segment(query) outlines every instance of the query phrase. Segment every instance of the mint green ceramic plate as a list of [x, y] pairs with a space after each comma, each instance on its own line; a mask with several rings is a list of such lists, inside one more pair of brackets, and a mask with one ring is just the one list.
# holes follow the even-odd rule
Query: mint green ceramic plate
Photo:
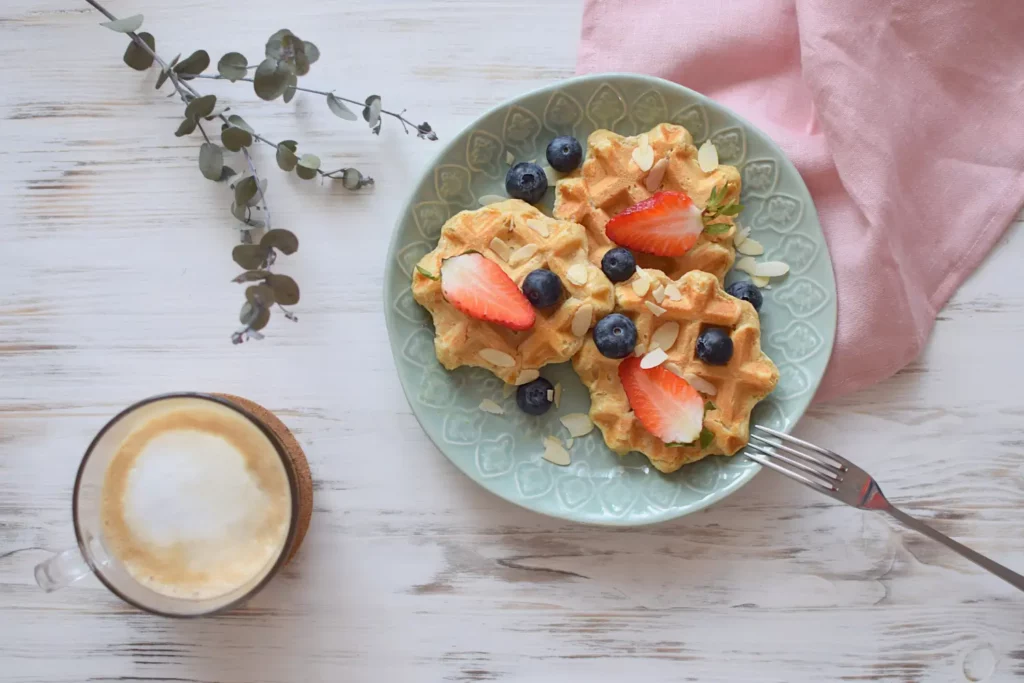
[[[450, 142], [420, 180], [398, 222], [385, 265], [385, 312], [394, 360], [407, 398], [428, 436], [454, 464], [483, 487], [516, 504], [552, 516], [589, 523], [626, 526], [659, 522], [692, 513], [737, 490], [759, 471], [759, 466], [743, 457], [710, 457], [666, 477], [655, 470], [636, 452], [621, 458], [605, 447], [598, 429], [574, 442], [570, 467], [558, 467], [541, 459], [543, 437], [552, 434], [567, 436], [557, 419], [561, 414], [588, 411], [590, 397], [567, 363], [542, 369], [543, 376], [564, 386], [561, 407], [539, 418], [520, 413], [512, 396], [503, 399], [502, 382], [481, 368], [446, 372], [435, 359], [431, 318], [411, 297], [410, 276], [415, 263], [436, 244], [443, 222], [460, 210], [479, 208], [479, 197], [504, 194], [503, 182], [509, 151], [516, 160], [543, 160], [547, 142], [558, 134], [572, 134], [584, 143], [589, 133], [601, 127], [630, 136], [666, 121], [686, 126], [698, 144], [709, 137], [717, 147], [721, 163], [737, 166], [742, 173], [744, 210], [739, 219], [766, 248], [764, 260], [783, 260], [791, 266], [790, 274], [767, 289], [761, 315], [763, 348], [779, 367], [781, 380], [773, 394], [755, 409], [753, 421], [787, 431], [804, 412], [821, 379], [833, 345], [836, 317], [836, 296], [832, 266], [814, 206], [799, 173], [768, 137], [726, 108], [691, 90], [656, 78], [626, 74], [605, 74], [575, 78], [528, 93], [490, 110]], [[503, 405], [505, 415], [491, 415], [477, 409], [484, 397]], [[550, 189], [543, 207], [550, 215], [553, 193]]]

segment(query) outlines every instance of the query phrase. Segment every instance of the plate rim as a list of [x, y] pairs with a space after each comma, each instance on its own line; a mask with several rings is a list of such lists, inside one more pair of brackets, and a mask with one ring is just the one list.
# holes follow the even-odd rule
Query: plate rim
[[[834, 268], [830, 249], [812, 196], [801, 174], [779, 145], [764, 131], [730, 108], [697, 91], [675, 82], [655, 76], [628, 72], [601, 72], [570, 77], [528, 90], [496, 104], [477, 116], [454, 135], [425, 166], [413, 184], [414, 190], [408, 194], [398, 214], [387, 249], [382, 290], [385, 322], [392, 358], [403, 394], [422, 431], [446, 460], [474, 483], [490, 493], [519, 507], [550, 518], [593, 526], [626, 528], [648, 526], [676, 520], [700, 511], [736, 492], [752, 480], [764, 467], [755, 463], [726, 485], [685, 508], [668, 508], [642, 520], [619, 518], [606, 515], [600, 518], [578, 515], [573, 509], [557, 514], [528, 505], [527, 501], [508, 495], [485, 485], [445, 451], [427, 428], [398, 370], [394, 337], [395, 332], [390, 308], [393, 292], [388, 275], [394, 266], [401, 229], [414, 204], [418, 190], [439, 163], [461, 140], [462, 134], [489, 117], [524, 99], [568, 86], [595, 81], [629, 80], [648, 83], [657, 87], [680, 91], [705, 106], [719, 110], [749, 129], [757, 131], [775, 150], [780, 160], [792, 171], [810, 200], [809, 205], [824, 242], [825, 263], [832, 282], [832, 293], [837, 292]], [[803, 418], [821, 383], [835, 347], [838, 317], [838, 300], [827, 325], [829, 332], [826, 370], [812, 381], [796, 417], [781, 431], [788, 432]]]

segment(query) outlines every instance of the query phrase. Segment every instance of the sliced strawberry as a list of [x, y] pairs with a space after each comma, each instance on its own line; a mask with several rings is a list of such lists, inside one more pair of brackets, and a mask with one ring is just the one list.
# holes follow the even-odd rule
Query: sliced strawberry
[[498, 265], [478, 253], [467, 253], [443, 261], [441, 268], [441, 287], [444, 296], [456, 309], [473, 318], [498, 324], [514, 330], [526, 330], [534, 325], [536, 314], [533, 307], [514, 282]]
[[617, 244], [645, 253], [662, 256], [682, 256], [693, 247], [704, 228], [701, 209], [697, 207], [689, 196], [679, 192], [664, 191], [659, 192], [616, 215], [606, 225], [606, 236]]
[[703, 425], [704, 401], [700, 395], [691, 385], [662, 366], [644, 370], [640, 365], [640, 357], [628, 357], [619, 366], [619, 377], [624, 388], [631, 408], [646, 429], [665, 443], [693, 443], [699, 438]]

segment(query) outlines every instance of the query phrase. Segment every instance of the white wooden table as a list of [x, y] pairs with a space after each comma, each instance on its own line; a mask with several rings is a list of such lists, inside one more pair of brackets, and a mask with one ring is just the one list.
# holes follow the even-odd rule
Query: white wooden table
[[[386, 244], [404, 196], [439, 145], [408, 137], [389, 119], [380, 138], [331, 115], [318, 97], [300, 95], [291, 106], [257, 101], [248, 86], [200, 81], [273, 139], [294, 137], [329, 163], [358, 166], [379, 181], [374, 192], [360, 195], [283, 177], [265, 150], [258, 150], [277, 224], [297, 231], [303, 246], [281, 266], [302, 284], [301, 322], [271, 321], [267, 340], [234, 348], [228, 341], [243, 294], [228, 253], [236, 238], [227, 190], [198, 175], [196, 138], [174, 138], [181, 106], [153, 92], [156, 73], [137, 74], [120, 63], [126, 40], [97, 26], [100, 16], [77, 0], [5, 0], [0, 11], [0, 202], [4, 237], [0, 251], [0, 680], [29, 682], [542, 681], [1012, 681], [1024, 675], [1024, 597], [946, 550], [883, 519], [844, 508], [766, 472], [727, 501], [682, 521], [636, 530], [601, 530], [545, 519], [489, 496], [449, 465], [424, 436], [403, 397], [387, 346], [380, 295]], [[297, 560], [246, 609], [197, 622], [161, 619], [129, 610], [91, 578], [74, 588], [44, 596], [31, 580], [34, 563], [73, 542], [69, 498], [76, 465], [92, 434], [121, 407], [146, 395], [175, 389], [226, 390], [265, 403], [295, 429], [310, 458], [317, 484], [312, 529]], [[844, 400], [814, 408], [796, 431], [851, 454], [878, 477], [891, 497], [947, 532], [1017, 569], [1024, 569], [1024, 452], [1021, 346], [1024, 335], [1024, 237], [1018, 223], [942, 314], [924, 356], [890, 381]], [[205, 47], [216, 57], [233, 49], [258, 57], [266, 37], [282, 25], [319, 44], [323, 57], [303, 83], [359, 98], [374, 92], [448, 138], [494, 103], [573, 73], [580, 9], [575, 0], [349, 2], [344, 1], [110, 0], [108, 7], [122, 17], [142, 11], [164, 57]]]

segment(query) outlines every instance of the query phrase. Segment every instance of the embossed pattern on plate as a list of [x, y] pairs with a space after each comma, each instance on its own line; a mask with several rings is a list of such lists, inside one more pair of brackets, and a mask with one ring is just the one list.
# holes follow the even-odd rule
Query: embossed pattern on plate
[[[542, 375], [563, 385], [561, 407], [537, 418], [519, 412], [513, 395], [503, 396], [502, 383], [485, 370], [464, 368], [448, 373], [436, 362], [429, 316], [411, 299], [409, 274], [417, 259], [434, 245], [446, 220], [460, 210], [478, 208], [481, 195], [502, 194], [507, 150], [518, 159], [543, 159], [546, 143], [556, 134], [572, 133], [582, 141], [599, 126], [631, 135], [665, 119], [688, 127], [698, 144], [707, 138], [715, 142], [722, 162], [736, 165], [742, 174], [745, 209], [739, 220], [766, 249], [765, 257], [789, 262], [791, 273], [772, 282], [762, 312], [762, 346], [780, 367], [781, 377], [777, 390], [754, 410], [753, 421], [787, 431], [803, 414], [823, 374], [834, 340], [836, 312], [835, 284], [827, 248], [808, 192], [794, 167], [765, 135], [715, 102], [675, 84], [639, 75], [599, 75], [576, 78], [526, 94], [491, 111], [454, 138], [424, 174], [400, 217], [385, 266], [385, 310], [393, 356], [406, 397], [429, 437], [454, 464], [486, 489], [517, 504], [548, 515], [595, 524], [638, 525], [672, 519], [700, 509], [738, 489], [760, 469], [745, 458], [712, 457], [688, 466], [671, 475], [659, 475], [639, 453], [620, 457], [606, 448], [597, 429], [573, 441], [571, 466], [559, 467], [542, 459], [544, 436], [569, 437], [557, 417], [589, 409], [589, 397], [568, 363], [543, 369]], [[491, 415], [477, 409], [485, 397], [504, 407], [505, 415]], [[553, 192], [549, 192], [541, 208], [550, 214]], [[732, 272], [729, 281], [746, 277]]]

